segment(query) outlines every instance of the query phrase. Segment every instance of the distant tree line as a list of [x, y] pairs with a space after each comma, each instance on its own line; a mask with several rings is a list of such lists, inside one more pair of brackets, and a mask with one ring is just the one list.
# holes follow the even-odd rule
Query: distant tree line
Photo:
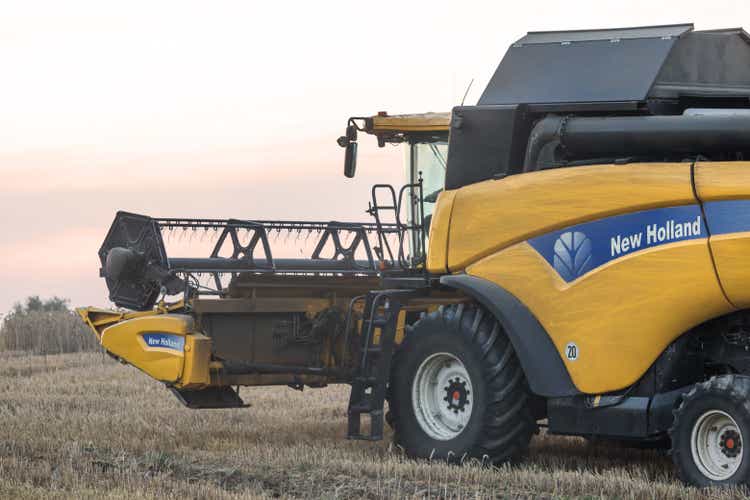
[[34, 312], [69, 312], [69, 299], [63, 298], [57, 296], [47, 299], [42, 299], [37, 295], [27, 297], [23, 303], [16, 303], [12, 309], [11, 314], [26, 314]]
[[69, 299], [54, 296], [46, 299], [33, 295], [14, 305], [10, 312], [4, 316], [0, 325], [0, 351], [26, 351], [38, 354], [51, 354], [95, 350], [100, 349], [97, 339], [76, 313], [69, 308]]

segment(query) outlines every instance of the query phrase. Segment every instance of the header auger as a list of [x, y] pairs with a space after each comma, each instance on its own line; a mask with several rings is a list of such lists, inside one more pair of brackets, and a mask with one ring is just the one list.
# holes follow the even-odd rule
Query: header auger
[[[458, 106], [449, 114], [352, 117], [338, 144], [345, 148], [345, 176], [356, 175], [358, 134], [374, 134], [380, 145], [403, 142], [409, 152], [405, 187], [375, 186], [367, 223], [180, 219], [158, 219], [119, 212], [99, 254], [112, 301], [134, 312], [80, 310], [109, 353], [163, 382], [190, 408], [224, 408], [244, 405], [235, 387], [260, 385], [319, 386], [350, 383], [348, 438], [381, 439], [386, 420], [393, 428], [395, 441], [412, 457], [460, 461], [471, 457], [498, 463], [522, 456], [541, 422], [552, 433], [669, 448], [681, 478], [700, 486], [747, 483], [750, 478], [750, 265], [750, 37], [741, 29], [694, 31], [691, 24], [609, 30], [531, 33], [511, 45], [476, 106]], [[286, 258], [273, 233], [314, 233], [305, 258]], [[169, 229], [205, 235], [204, 249], [169, 248]], [[369, 428], [359, 421], [369, 414]]]

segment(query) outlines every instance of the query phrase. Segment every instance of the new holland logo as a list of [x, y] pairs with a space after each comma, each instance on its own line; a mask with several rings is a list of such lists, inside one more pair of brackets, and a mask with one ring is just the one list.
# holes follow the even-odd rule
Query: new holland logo
[[171, 351], [175, 351], [180, 354], [184, 351], [185, 343], [185, 336], [155, 332], [148, 332], [146, 333], [142, 333], [141, 336], [148, 350]]
[[564, 280], [571, 281], [585, 274], [590, 268], [592, 261], [592, 245], [591, 241], [583, 232], [577, 231], [569, 231], [560, 235], [554, 244], [554, 250], [553, 267]]
[[660, 208], [607, 217], [564, 228], [537, 236], [528, 240], [529, 244], [538, 252], [564, 281], [570, 283], [610, 262], [624, 258], [631, 254], [651, 248], [668, 245], [676, 242], [707, 237], [707, 233], [700, 207], [696, 205], [681, 206]]

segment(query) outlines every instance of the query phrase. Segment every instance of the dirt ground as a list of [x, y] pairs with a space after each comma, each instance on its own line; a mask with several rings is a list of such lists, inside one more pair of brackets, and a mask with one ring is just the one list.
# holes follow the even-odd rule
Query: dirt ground
[[241, 397], [253, 405], [250, 409], [193, 411], [185, 408], [161, 385], [131, 367], [119, 365], [101, 354], [88, 353], [45, 356], [0, 352], [0, 498], [250, 498], [261, 497], [350, 498], [413, 497], [486, 498], [735, 498], [743, 495], [741, 490], [699, 491], [682, 486], [674, 476], [669, 458], [662, 453], [588, 444], [578, 438], [538, 437], [533, 440], [529, 458], [521, 465], [492, 468], [473, 463], [457, 466], [408, 460], [388, 440], [378, 443], [352, 442], [344, 439], [347, 386], [297, 392], [287, 388], [243, 388]]

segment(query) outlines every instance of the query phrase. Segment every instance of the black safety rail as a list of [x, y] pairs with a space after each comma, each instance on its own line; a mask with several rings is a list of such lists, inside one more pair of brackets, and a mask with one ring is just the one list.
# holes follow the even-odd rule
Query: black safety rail
[[[426, 255], [426, 232], [424, 222], [424, 206], [423, 183], [420, 172], [420, 177], [416, 183], [403, 185], [398, 192], [391, 184], [374, 184], [371, 190], [371, 200], [367, 213], [374, 217], [378, 236], [378, 245], [375, 250], [381, 260], [391, 262], [397, 267], [403, 269], [415, 269], [422, 264]], [[395, 233], [397, 237], [397, 248], [393, 248], [385, 235]], [[411, 206], [411, 220], [404, 221], [402, 217], [406, 206]], [[386, 223], [382, 220], [385, 215], [390, 213], [393, 223]], [[412, 244], [411, 253], [407, 254], [407, 246], [410, 242]]]

